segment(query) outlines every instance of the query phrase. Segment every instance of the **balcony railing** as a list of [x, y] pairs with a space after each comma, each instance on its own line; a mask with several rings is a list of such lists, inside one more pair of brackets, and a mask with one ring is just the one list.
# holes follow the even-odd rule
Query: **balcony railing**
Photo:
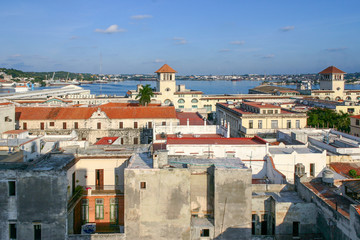
[[72, 196], [68, 201], [68, 213], [70, 213], [81, 199], [84, 193], [84, 188], [81, 186], [77, 186], [75, 189], [75, 190]]

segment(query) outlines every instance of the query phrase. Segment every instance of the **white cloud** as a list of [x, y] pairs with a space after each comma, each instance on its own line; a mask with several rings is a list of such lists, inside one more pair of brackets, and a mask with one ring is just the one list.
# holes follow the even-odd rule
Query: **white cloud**
[[275, 57], [275, 55], [273, 54], [269, 54], [262, 57], [264, 59], [270, 59]]
[[219, 52], [228, 52], [232, 50], [229, 49], [220, 49]]
[[294, 30], [295, 26], [286, 26], [279, 29], [282, 30], [280, 31], [287, 32], [293, 30]]
[[152, 62], [155, 63], [163, 63], [166, 61], [162, 59], [156, 59]]
[[118, 25], [114, 24], [110, 26], [106, 29], [105, 30], [101, 29], [96, 29], [95, 32], [110, 34], [115, 33], [121, 32], [125, 32], [126, 30], [127, 29], [119, 28]]
[[325, 51], [332, 52], [341, 52], [347, 49], [347, 47], [341, 47], [337, 48], [331, 48], [325, 49]]
[[245, 41], [233, 41], [231, 42], [230, 43], [230, 44], [237, 45], [241, 45], [245, 44]]
[[148, 19], [146, 18], [151, 18], [154, 16], [150, 15], [135, 15], [130, 17], [132, 18], [131, 19], [139, 20]]
[[182, 45], [187, 44], [187, 40], [185, 38], [179, 37], [175, 37], [171, 40], [174, 40], [176, 45]]

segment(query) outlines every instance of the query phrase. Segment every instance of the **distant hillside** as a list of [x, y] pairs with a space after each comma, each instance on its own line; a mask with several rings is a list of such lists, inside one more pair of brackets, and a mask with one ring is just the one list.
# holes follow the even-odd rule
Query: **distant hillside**
[[[34, 78], [36, 82], [40, 82], [46, 79], [51, 79], [53, 74], [53, 72], [25, 72], [18, 70], [14, 69], [0, 68], [0, 72], [4, 72], [8, 75], [12, 75], [13, 79], [18, 77], [22, 78], [25, 77], [30, 78]], [[92, 80], [97, 79], [97, 76], [89, 73], [71, 73], [63, 71], [57, 71], [59, 72], [55, 72], [55, 76], [54, 79], [66, 79], [67, 77], [71, 79], [86, 80]]]

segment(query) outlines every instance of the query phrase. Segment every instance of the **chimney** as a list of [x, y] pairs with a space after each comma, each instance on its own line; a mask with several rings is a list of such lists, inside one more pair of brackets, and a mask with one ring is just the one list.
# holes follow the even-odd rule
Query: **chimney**
[[167, 165], [168, 165], [168, 150], [158, 150], [154, 152], [153, 157], [153, 168], [162, 168]]

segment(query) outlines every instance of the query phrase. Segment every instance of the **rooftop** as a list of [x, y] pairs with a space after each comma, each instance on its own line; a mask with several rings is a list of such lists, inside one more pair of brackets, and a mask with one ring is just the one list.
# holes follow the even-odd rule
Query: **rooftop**
[[166, 64], [164, 64], [161, 68], [154, 72], [157, 73], [176, 73], [176, 71], [168, 65]]
[[275, 105], [262, 102], [244, 102], [243, 104], [254, 107], [259, 108], [280, 108], [282, 107], [278, 106]]
[[291, 154], [295, 152], [299, 154], [308, 154], [321, 153], [321, 152], [315, 149], [306, 147], [293, 148], [279, 147], [270, 147], [269, 149], [270, 153], [275, 155], [278, 154]]
[[202, 117], [200, 114], [192, 112], [176, 112], [176, 116], [180, 121], [180, 125], [187, 125], [187, 121], [189, 118], [189, 125], [204, 125], [204, 121]]
[[205, 144], [210, 145], [208, 144], [217, 145], [263, 145], [267, 143], [266, 141], [261, 138], [257, 136], [256, 136], [252, 138], [215, 138], [193, 137], [189, 137], [175, 138], [168, 137], [167, 140], [167, 144], [192, 144], [201, 145]]
[[345, 74], [345, 72], [339, 69], [334, 66], [331, 66], [327, 68], [320, 72], [318, 73], [321, 74], [327, 74], [336, 73], [340, 73]]
[[253, 192], [253, 196], [271, 196], [278, 202], [284, 202], [299, 203], [303, 203], [304, 201], [299, 197], [297, 192], [293, 191], [282, 191], [278, 192]]
[[93, 145], [111, 145], [120, 137], [104, 137], [102, 138]]
[[2, 133], [5, 134], [20, 134], [28, 131], [26, 130], [10, 130]]
[[339, 174], [346, 177], [351, 178], [350, 174], [349, 176], [349, 171], [353, 169], [357, 172], [358, 175], [360, 175], [360, 163], [358, 162], [331, 162], [330, 165], [331, 168]]

